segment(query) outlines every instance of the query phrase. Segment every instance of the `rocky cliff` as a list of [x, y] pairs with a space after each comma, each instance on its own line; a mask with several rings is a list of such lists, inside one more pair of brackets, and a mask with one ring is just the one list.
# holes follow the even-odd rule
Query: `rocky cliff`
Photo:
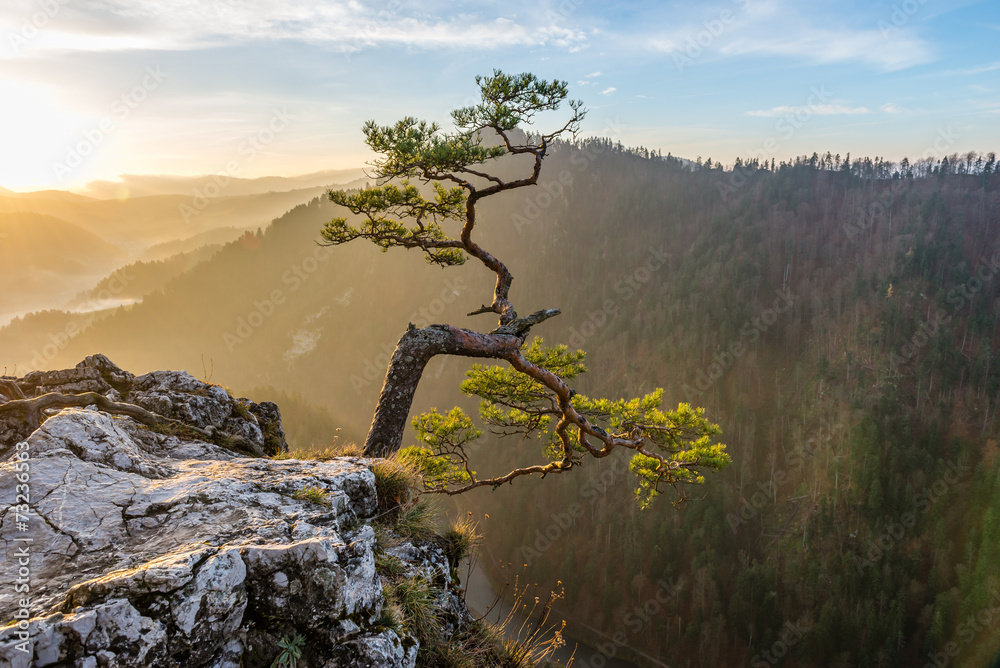
[[264, 458], [287, 450], [276, 405], [232, 398], [224, 388], [203, 383], [185, 373], [159, 371], [134, 378], [102, 356], [92, 356], [73, 369], [0, 378], [0, 535], [4, 551], [0, 576], [0, 666], [268, 666], [277, 661], [289, 666], [415, 666], [420, 645], [417, 625], [406, 621], [382, 571], [388, 563], [397, 582], [415, 583], [431, 605], [436, 627], [454, 633], [471, 625], [441, 541], [403, 536], [376, 522], [380, 509], [375, 476], [365, 460], [354, 458], [313, 461]]

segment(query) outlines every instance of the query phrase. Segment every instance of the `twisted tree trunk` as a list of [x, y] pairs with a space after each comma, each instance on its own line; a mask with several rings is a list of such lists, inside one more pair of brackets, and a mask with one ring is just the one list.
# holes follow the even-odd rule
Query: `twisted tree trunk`
[[560, 309], [546, 309], [512, 320], [487, 334], [443, 324], [437, 324], [419, 329], [411, 325], [399, 340], [392, 356], [364, 448], [364, 455], [371, 457], [387, 457], [400, 448], [414, 394], [426, 365], [435, 355], [444, 354], [468, 357], [500, 359], [512, 361], [520, 356], [520, 349], [531, 327], [559, 314]]
[[514, 333], [481, 333], [448, 325], [432, 325], [419, 329], [411, 326], [399, 340], [392, 356], [364, 448], [364, 455], [371, 457], [387, 457], [400, 448], [414, 394], [426, 365], [435, 355], [444, 354], [481, 358], [506, 359], [520, 350], [524, 339]]

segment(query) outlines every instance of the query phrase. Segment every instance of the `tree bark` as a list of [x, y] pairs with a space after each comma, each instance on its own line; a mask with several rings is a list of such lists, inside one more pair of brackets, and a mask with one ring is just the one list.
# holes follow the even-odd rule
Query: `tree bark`
[[448, 325], [432, 325], [419, 329], [411, 326], [399, 340], [392, 356], [364, 448], [364, 455], [370, 457], [387, 457], [400, 448], [414, 394], [426, 365], [435, 355], [444, 354], [481, 358], [507, 359], [519, 352], [524, 339], [511, 333], [481, 333]]

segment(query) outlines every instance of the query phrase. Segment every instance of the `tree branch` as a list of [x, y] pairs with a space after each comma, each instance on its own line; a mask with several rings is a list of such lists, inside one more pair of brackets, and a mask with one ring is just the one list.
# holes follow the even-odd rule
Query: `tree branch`
[[512, 334], [523, 339], [527, 334], [531, 327], [557, 315], [562, 312], [558, 309], [549, 309], [545, 310], [541, 310], [523, 318], [518, 318], [506, 324], [491, 331], [490, 334]]
[[522, 341], [517, 336], [502, 334], [485, 334], [447, 325], [432, 325], [421, 329], [408, 329], [399, 340], [393, 353], [364, 448], [366, 456], [381, 457], [390, 455], [400, 448], [414, 394], [426, 364], [436, 355], [447, 354], [474, 357], [501, 359], [520, 348]]

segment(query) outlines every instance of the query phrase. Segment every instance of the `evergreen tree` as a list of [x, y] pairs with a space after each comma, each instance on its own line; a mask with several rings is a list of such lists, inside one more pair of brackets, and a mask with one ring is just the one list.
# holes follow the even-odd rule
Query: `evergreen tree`
[[[372, 164], [379, 184], [354, 193], [330, 191], [329, 198], [361, 219], [356, 225], [341, 217], [326, 223], [321, 235], [332, 246], [364, 237], [384, 250], [393, 247], [421, 250], [428, 262], [445, 267], [463, 264], [471, 256], [497, 276], [492, 301], [468, 315], [495, 314], [499, 325], [487, 333], [443, 324], [408, 328], [395, 347], [365, 446], [367, 456], [387, 456], [399, 450], [413, 396], [426, 364], [437, 354], [505, 360], [510, 367], [474, 365], [461, 390], [481, 398], [480, 415], [493, 431], [502, 435], [541, 435], [545, 459], [537, 464], [515, 467], [508, 474], [482, 478], [472, 468], [466, 446], [482, 434], [458, 406], [445, 415], [434, 411], [416, 417], [414, 426], [424, 447], [407, 448], [401, 455], [422, 470], [431, 491], [456, 493], [486, 485], [495, 487], [520, 476], [566, 472], [580, 463], [582, 454], [604, 459], [619, 447], [634, 451], [629, 469], [638, 477], [637, 497], [644, 506], [667, 485], [704, 482], [703, 470], [724, 468], [730, 460], [724, 445], [713, 442], [720, 429], [703, 417], [703, 411], [681, 403], [676, 410], [661, 411], [662, 389], [631, 400], [592, 399], [576, 392], [569, 383], [585, 371], [583, 351], [571, 351], [565, 346], [545, 347], [540, 339], [526, 344], [531, 328], [561, 313], [558, 309], [541, 310], [524, 317], [518, 316], [509, 295], [513, 277], [505, 264], [475, 241], [478, 201], [511, 190], [536, 185], [544, 158], [560, 135], [576, 132], [586, 112], [580, 101], [569, 101], [570, 118], [552, 133], [532, 135], [519, 131], [542, 112], [558, 110], [567, 97], [567, 83], [541, 80], [529, 73], [511, 76], [495, 70], [492, 76], [477, 77], [482, 102], [451, 112], [456, 131], [444, 133], [439, 125], [407, 117], [388, 127], [370, 121], [363, 127], [367, 143], [380, 157]], [[529, 157], [530, 169], [519, 178], [506, 178], [496, 161], [509, 156]], [[458, 235], [446, 232], [448, 223], [460, 229]]]

